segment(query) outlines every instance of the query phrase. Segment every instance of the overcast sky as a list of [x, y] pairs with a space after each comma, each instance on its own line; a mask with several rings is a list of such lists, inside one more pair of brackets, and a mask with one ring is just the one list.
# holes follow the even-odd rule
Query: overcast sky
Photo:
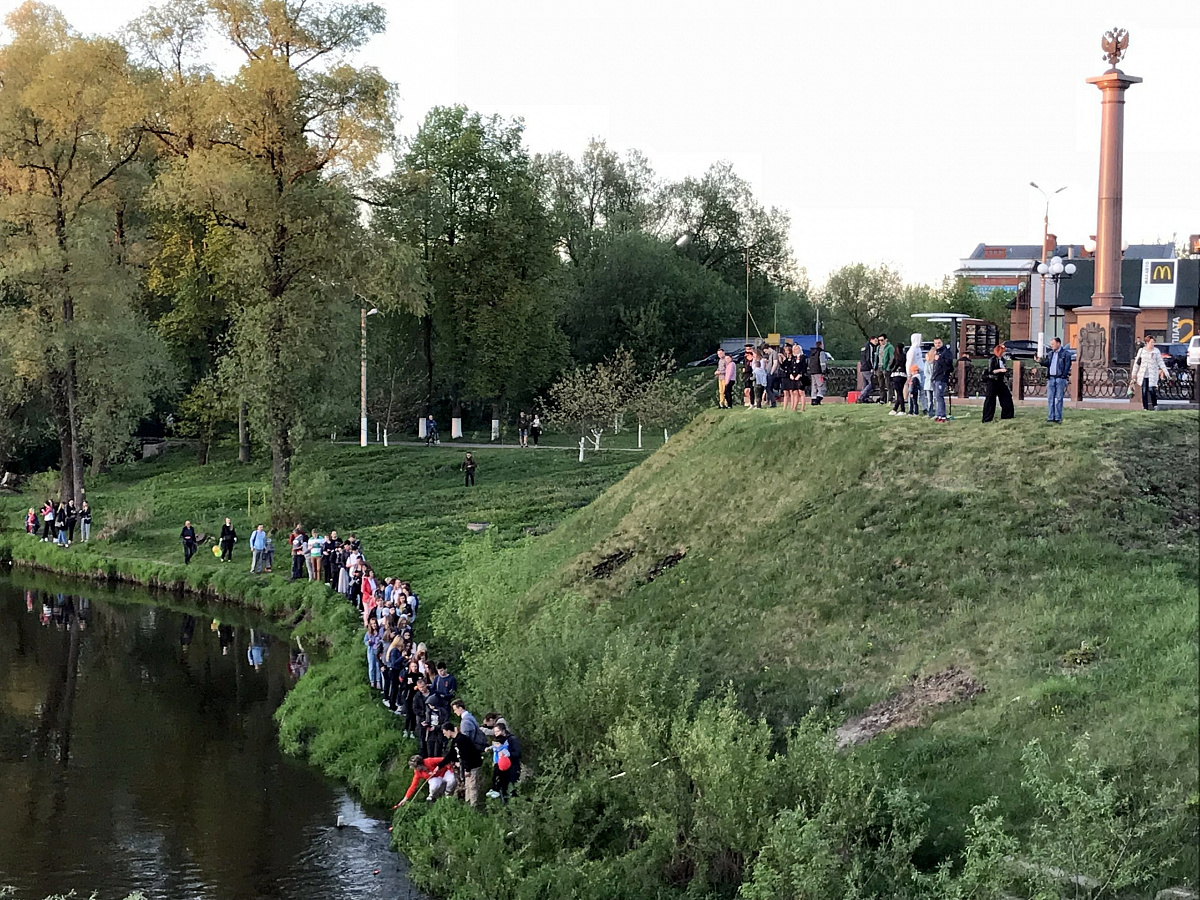
[[[535, 152], [559, 149], [577, 156], [591, 136], [603, 137], [614, 149], [639, 148], [664, 178], [700, 173], [713, 161], [727, 158], [752, 184], [761, 201], [791, 214], [794, 255], [817, 284], [839, 265], [857, 261], [892, 264], [909, 280], [938, 281], [979, 243], [1039, 243], [1045, 202], [1027, 182], [1066, 190], [1051, 202], [1049, 229], [1064, 241], [1082, 242], [1095, 232], [1100, 93], [1084, 79], [1104, 72], [1100, 35], [1115, 25], [1132, 35], [1123, 70], [1146, 80], [1128, 91], [1125, 163], [1125, 238], [1135, 244], [1200, 232], [1200, 120], [1195, 99], [1200, 81], [1200, 1], [1122, 2], [820, 2], [613, 0], [585, 3], [520, 0], [381, 0], [389, 15], [389, 29], [362, 56], [398, 85], [403, 132], [411, 133], [432, 105], [462, 103], [482, 112], [524, 117], [529, 148]], [[76, 29], [110, 34], [150, 4], [142, 0], [61, 0], [57, 4]]]

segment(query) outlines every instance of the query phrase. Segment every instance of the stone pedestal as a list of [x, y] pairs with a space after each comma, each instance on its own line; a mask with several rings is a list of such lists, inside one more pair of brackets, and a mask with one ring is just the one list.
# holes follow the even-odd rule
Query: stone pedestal
[[1111, 365], [1127, 365], [1133, 360], [1136, 337], [1135, 322], [1139, 309], [1135, 307], [1115, 306], [1109, 307], [1092, 305], [1075, 309], [1077, 324], [1078, 363], [1088, 367], [1105, 367]]

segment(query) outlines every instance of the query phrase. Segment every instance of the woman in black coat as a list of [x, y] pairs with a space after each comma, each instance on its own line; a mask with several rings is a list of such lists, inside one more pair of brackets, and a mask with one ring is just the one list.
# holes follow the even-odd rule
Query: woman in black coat
[[998, 399], [1001, 409], [1001, 420], [1012, 419], [1014, 415], [1014, 407], [1010, 390], [1006, 382], [1007, 370], [1004, 360], [1005, 344], [997, 344], [988, 360], [982, 420], [985, 423], [991, 422], [994, 417], [996, 404]]

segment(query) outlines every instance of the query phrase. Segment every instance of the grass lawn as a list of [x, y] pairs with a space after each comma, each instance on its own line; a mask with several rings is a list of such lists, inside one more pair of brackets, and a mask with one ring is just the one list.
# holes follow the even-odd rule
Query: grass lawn
[[[1039, 409], [1019, 410], [1015, 421], [982, 425], [977, 410], [947, 426], [839, 404], [800, 415], [767, 410], [707, 414], [552, 534], [515, 547], [472, 546], [452, 599], [436, 612], [439, 632], [464, 643], [467, 679], [484, 688], [489, 705], [512, 711], [535, 741], [566, 751], [604, 743], [605, 715], [621, 719], [620, 703], [598, 709], [581, 689], [611, 666], [615, 640], [651, 649], [657, 678], [692, 678], [703, 696], [732, 685], [744, 709], [765, 715], [779, 733], [815, 707], [839, 719], [861, 711], [917, 677], [960, 665], [986, 686], [979, 699], [930, 714], [926, 727], [879, 737], [856, 752], [871, 754], [921, 789], [931, 806], [933, 853], [953, 848], [960, 839], [970, 806], [996, 793], [1005, 812], [1020, 820], [1024, 801], [1016, 789], [1022, 748], [1035, 737], [1059, 754], [1086, 732], [1103, 762], [1130, 783], [1148, 773], [1166, 783], [1179, 779], [1195, 797], [1198, 755], [1198, 423], [1196, 413], [1073, 412], [1064, 426], [1047, 425]], [[564, 709], [573, 700], [592, 705], [587, 739]], [[1096, 649], [1094, 662], [1078, 667], [1063, 662], [1082, 642]], [[654, 563], [683, 549], [687, 556], [660, 577], [648, 578]], [[1194, 834], [1177, 848], [1195, 871]], [[607, 557], [619, 560], [614, 571], [597, 578], [595, 567]]]
[[[474, 710], [501, 709], [518, 727], [539, 776], [510, 831], [437, 810], [429, 821], [451, 823], [441, 857], [415, 861], [431, 884], [457, 859], [488, 877], [485, 855], [501, 843], [529, 882], [569, 872], [607, 884], [626, 870], [657, 886], [661, 863], [688, 850], [636, 845], [657, 816], [655, 793], [635, 797], [597, 767], [630, 768], [629, 741], [650, 717], [663, 733], [691, 726], [696, 701], [732, 693], [739, 709], [770, 724], [770, 740], [737, 753], [782, 750], [785, 731], [815, 709], [838, 723], [901, 689], [913, 679], [958, 665], [985, 687], [973, 701], [930, 710], [918, 728], [888, 733], [850, 751], [919, 790], [929, 806], [928, 862], [960, 848], [971, 807], [995, 794], [1001, 812], [1020, 828], [1031, 803], [1019, 786], [1021, 751], [1035, 738], [1058, 760], [1086, 733], [1105, 771], [1125, 786], [1183, 784], [1190, 825], [1172, 845], [1175, 881], [1196, 881], [1200, 588], [1200, 420], [1194, 412], [1072, 411], [1063, 426], [1048, 426], [1040, 409], [1018, 409], [1016, 420], [982, 425], [975, 409], [948, 425], [886, 415], [884, 408], [829, 405], [802, 414], [745, 409], [704, 413], [652, 455], [615, 451], [589, 455], [582, 466], [570, 452], [479, 449], [479, 487], [464, 489], [457, 469], [462, 454], [449, 448], [306, 446], [295, 466], [296, 501], [312, 513], [304, 524], [360, 534], [381, 571], [409, 577], [430, 604], [421, 626], [435, 648], [459, 658], [463, 693]], [[376, 801], [392, 801], [407, 781], [395, 762], [411, 751], [365, 686], [358, 633], [340, 605], [328, 618], [333, 652], [292, 691], [280, 712], [281, 741]], [[92, 486], [99, 529], [110, 514], [132, 522], [106, 549], [110, 554], [178, 563], [178, 529], [185, 517], [211, 533], [230, 514], [244, 537], [259, 517], [268, 468], [220, 460], [203, 469], [176, 455], [120, 468]], [[4, 522], [16, 524], [28, 501], [3, 498]], [[687, 788], [691, 776], [661, 758], [663, 776]], [[472, 520], [493, 523], [481, 537], [467, 535]], [[194, 566], [220, 568], [211, 554], [200, 554]]]

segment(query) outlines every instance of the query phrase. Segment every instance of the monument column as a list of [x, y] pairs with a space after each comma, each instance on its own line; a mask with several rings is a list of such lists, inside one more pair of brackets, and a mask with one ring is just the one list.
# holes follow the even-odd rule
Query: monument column
[[1127, 364], [1133, 356], [1135, 322], [1138, 307], [1125, 307], [1121, 287], [1123, 176], [1123, 139], [1125, 91], [1133, 84], [1141, 83], [1141, 78], [1127, 75], [1116, 67], [1128, 46], [1128, 33], [1123, 29], [1114, 29], [1104, 35], [1102, 45], [1111, 68], [1101, 76], [1087, 79], [1088, 83], [1096, 85], [1102, 94], [1101, 146], [1099, 172], [1094, 291], [1090, 306], [1077, 308], [1079, 359], [1083, 365], [1106, 366], [1112, 363]]

